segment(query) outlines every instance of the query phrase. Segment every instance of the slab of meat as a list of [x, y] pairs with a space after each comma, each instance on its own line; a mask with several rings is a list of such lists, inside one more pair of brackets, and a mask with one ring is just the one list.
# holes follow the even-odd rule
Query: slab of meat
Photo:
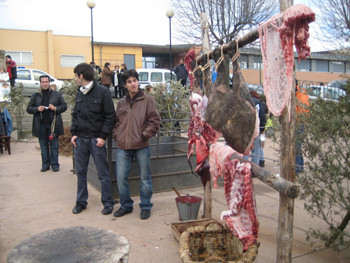
[[229, 207], [229, 211], [223, 211], [220, 218], [225, 220], [227, 226], [231, 231], [235, 235], [241, 240], [244, 246], [244, 252], [248, 249], [250, 245], [256, 242], [258, 235], [259, 223], [256, 214], [256, 206], [255, 197], [251, 174], [251, 167], [250, 163], [240, 163], [239, 160], [230, 160], [225, 163], [224, 171], [225, 170], [224, 180], [225, 194], [226, 201]]
[[215, 188], [219, 176], [224, 177], [225, 197], [229, 210], [222, 212], [221, 219], [225, 220], [227, 226], [231, 231], [235, 235], [242, 241], [245, 250], [257, 240], [259, 224], [256, 215], [256, 206], [251, 174], [251, 167], [250, 163], [241, 163], [237, 160], [232, 160], [231, 155], [236, 152], [231, 147], [227, 146], [220, 142], [218, 142], [210, 146], [210, 172], [212, 176]]
[[189, 140], [188, 145], [188, 156], [187, 154], [188, 161], [194, 150], [194, 145], [196, 145], [197, 164], [196, 171], [201, 178], [204, 187], [209, 180], [210, 182], [209, 166], [206, 160], [209, 153], [208, 144], [214, 143], [221, 137], [221, 133], [216, 132], [204, 119], [204, 113], [206, 109], [207, 105], [207, 97], [205, 96], [203, 97], [197, 93], [193, 92], [190, 97], [191, 111], [191, 120], [188, 131], [188, 136]]
[[231, 147], [227, 146], [220, 142], [216, 142], [210, 146], [210, 150], [209, 154], [210, 156], [210, 160], [209, 165], [210, 163], [210, 171], [214, 185], [214, 188], [217, 188], [217, 181], [219, 177], [219, 176], [223, 177], [224, 167], [225, 162], [228, 161], [230, 156], [235, 152]]
[[[205, 116], [208, 123], [216, 130], [222, 133], [226, 141], [235, 151], [248, 155], [253, 145], [254, 140], [258, 134], [257, 119], [255, 106], [247, 88], [240, 69], [239, 66], [238, 60], [233, 61], [233, 88], [232, 90], [228, 88], [229, 83], [226, 83], [225, 78], [225, 73], [228, 74], [225, 70], [224, 62], [218, 66], [218, 73], [213, 90], [210, 96], [207, 110]], [[225, 55], [225, 60], [229, 60], [229, 57]]]
[[187, 71], [189, 76], [190, 82], [191, 91], [196, 93], [201, 94], [199, 78], [199, 70], [196, 70], [196, 72], [192, 72], [195, 67], [195, 61], [196, 55], [194, 50], [190, 50], [186, 55], [184, 61], [186, 68]]

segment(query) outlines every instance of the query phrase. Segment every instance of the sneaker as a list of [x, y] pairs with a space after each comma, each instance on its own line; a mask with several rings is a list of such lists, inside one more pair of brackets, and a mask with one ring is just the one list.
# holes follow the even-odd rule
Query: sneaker
[[140, 218], [143, 220], [148, 219], [150, 216], [151, 211], [150, 210], [146, 210], [144, 209], [142, 210], [141, 211]]
[[119, 208], [113, 215], [116, 217], [121, 217], [129, 213], [132, 213], [132, 209], [131, 211], [127, 211], [122, 208]]

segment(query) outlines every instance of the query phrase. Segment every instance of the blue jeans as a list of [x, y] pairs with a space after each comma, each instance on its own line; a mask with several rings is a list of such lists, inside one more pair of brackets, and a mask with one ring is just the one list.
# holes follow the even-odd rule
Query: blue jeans
[[87, 173], [90, 155], [91, 154], [94, 160], [99, 179], [101, 183], [101, 201], [105, 207], [108, 206], [114, 206], [114, 201], [112, 197], [112, 189], [111, 178], [109, 172], [107, 160], [107, 154], [105, 146], [101, 147], [96, 146], [97, 142], [97, 138], [86, 138], [78, 137], [75, 142], [77, 146], [74, 150], [75, 165], [77, 176], [78, 181], [77, 188], [77, 196], [76, 203], [84, 206], [85, 208], [87, 205], [88, 194], [87, 181]]
[[254, 143], [254, 147], [251, 152], [251, 158], [252, 156], [251, 162], [252, 162], [257, 165], [259, 166], [260, 156], [260, 138], [259, 136], [255, 139]]
[[260, 161], [264, 161], [264, 151], [262, 147], [260, 145]]
[[59, 165], [58, 161], [59, 149], [59, 142], [57, 134], [54, 139], [50, 141], [49, 137], [51, 133], [51, 126], [46, 127], [45, 125], [41, 124], [40, 126], [39, 137], [38, 137], [41, 150], [42, 162], [42, 168], [45, 169], [49, 169], [51, 165], [52, 169], [58, 169], [60, 165]]
[[141, 201], [139, 205], [142, 210], [149, 210], [153, 207], [153, 203], [151, 203], [151, 199], [153, 194], [153, 190], [150, 169], [150, 147], [140, 149], [132, 150], [127, 150], [117, 149], [116, 156], [116, 169], [117, 181], [118, 185], [121, 208], [127, 211], [133, 211], [133, 201], [130, 195], [130, 189], [128, 179], [131, 163], [133, 158], [135, 158], [139, 168], [141, 181], [140, 193], [140, 197]]
[[302, 145], [301, 141], [298, 137], [302, 136], [303, 133], [305, 128], [304, 127], [302, 124], [301, 126], [297, 127], [296, 131], [295, 148], [296, 153], [295, 154], [295, 170], [297, 174], [298, 174], [304, 170], [304, 161], [302, 151]]

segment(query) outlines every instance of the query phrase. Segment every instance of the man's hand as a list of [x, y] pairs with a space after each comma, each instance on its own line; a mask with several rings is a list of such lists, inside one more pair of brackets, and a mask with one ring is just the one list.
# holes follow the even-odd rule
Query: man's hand
[[103, 147], [105, 143], [105, 140], [101, 138], [97, 138], [97, 142], [96, 146], [99, 147]]
[[45, 110], [45, 106], [39, 106], [38, 109], [39, 112], [43, 112]]
[[77, 139], [77, 136], [73, 136], [71, 139], [71, 143], [75, 146], [73, 147], [77, 147], [75, 140]]
[[49, 108], [50, 110], [55, 111], [56, 107], [54, 105], [50, 104], [49, 103]]

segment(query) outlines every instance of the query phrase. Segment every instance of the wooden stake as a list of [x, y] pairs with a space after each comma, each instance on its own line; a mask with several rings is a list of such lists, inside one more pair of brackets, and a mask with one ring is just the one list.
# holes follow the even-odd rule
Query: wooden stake
[[[287, 180], [294, 182], [295, 180], [295, 92], [294, 85], [291, 91], [291, 114], [286, 107], [283, 111], [281, 117], [282, 132], [281, 135], [281, 159], [280, 174]], [[294, 206], [294, 199], [289, 199], [284, 193], [280, 193], [279, 216], [278, 222], [277, 243], [277, 254], [276, 263], [292, 263], [293, 230]], [[293, 5], [293, 0], [280, 0], [280, 11], [283, 12], [288, 8]]]

